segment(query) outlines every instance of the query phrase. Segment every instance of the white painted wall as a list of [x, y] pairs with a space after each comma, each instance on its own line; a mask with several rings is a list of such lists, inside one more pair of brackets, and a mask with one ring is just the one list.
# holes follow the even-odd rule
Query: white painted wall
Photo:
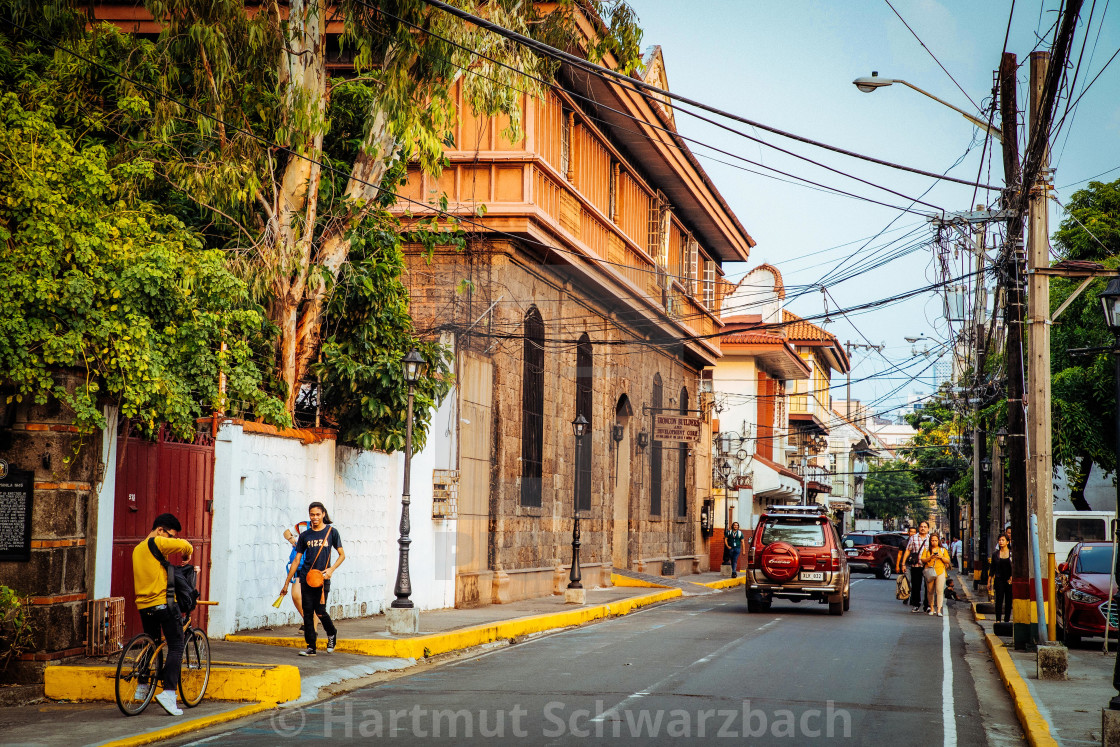
[[104, 405], [103, 414], [107, 425], [102, 431], [102, 448], [101, 453], [102, 481], [98, 489], [96, 512], [96, 529], [94, 537], [94, 576], [92, 588], [92, 599], [111, 597], [112, 565], [112, 556], [114, 529], [115, 485], [117, 458], [117, 433], [118, 413], [116, 405]]
[[[307, 445], [297, 439], [244, 432], [240, 424], [225, 422], [217, 433], [210, 598], [221, 603], [210, 611], [209, 635], [215, 637], [238, 631], [299, 622], [293, 603], [286, 599], [279, 609], [271, 607], [282, 586], [290, 546], [281, 534], [306, 516], [309, 502], [324, 502], [342, 540], [347, 558], [334, 576], [327, 607], [336, 620], [379, 614], [392, 602], [399, 557], [398, 546], [404, 456], [400, 453], [363, 452], [328, 441]], [[412, 459], [410, 570], [413, 602], [421, 610], [449, 607], [454, 605], [454, 520], [432, 520], [432, 469], [454, 463], [454, 392], [435, 414], [427, 448]]]

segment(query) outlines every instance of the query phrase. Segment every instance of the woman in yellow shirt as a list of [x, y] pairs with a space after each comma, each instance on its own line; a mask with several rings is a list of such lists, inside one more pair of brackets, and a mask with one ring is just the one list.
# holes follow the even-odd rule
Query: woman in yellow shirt
[[947, 576], [947, 571], [951, 561], [948, 550], [941, 544], [939, 535], [931, 532], [928, 549], [921, 554], [921, 562], [925, 569], [923, 573], [927, 588], [927, 597], [931, 609], [928, 614], [932, 615], [943, 616], [944, 592]]

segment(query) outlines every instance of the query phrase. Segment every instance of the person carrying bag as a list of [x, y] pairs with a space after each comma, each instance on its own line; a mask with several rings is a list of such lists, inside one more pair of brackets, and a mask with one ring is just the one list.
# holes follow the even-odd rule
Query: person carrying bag
[[[304, 633], [307, 648], [299, 652], [301, 656], [316, 656], [317, 635], [314, 622], [316, 615], [322, 623], [327, 636], [327, 653], [333, 653], [336, 644], [337, 630], [327, 611], [326, 600], [330, 590], [330, 580], [334, 572], [346, 558], [338, 531], [334, 528], [323, 504], [319, 502], [312, 502], [309, 507], [310, 527], [300, 535], [296, 544], [297, 555], [288, 573], [281, 591], [281, 596], [287, 593], [292, 577], [298, 572], [303, 603]], [[331, 549], [337, 550], [337, 561], [330, 565]]]

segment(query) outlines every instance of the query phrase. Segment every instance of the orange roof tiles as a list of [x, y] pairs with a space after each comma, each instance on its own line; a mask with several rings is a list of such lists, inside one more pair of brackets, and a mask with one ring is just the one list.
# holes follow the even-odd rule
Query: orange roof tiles
[[835, 342], [837, 338], [817, 325], [811, 323], [788, 311], [783, 309], [783, 318], [784, 328], [788, 337], [792, 341], [816, 341]]

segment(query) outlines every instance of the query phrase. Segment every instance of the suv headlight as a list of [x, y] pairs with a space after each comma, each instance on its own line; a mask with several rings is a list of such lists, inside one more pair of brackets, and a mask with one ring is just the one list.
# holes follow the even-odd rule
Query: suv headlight
[[1101, 602], [1101, 598], [1083, 591], [1077, 590], [1076, 589], [1069, 592], [1069, 597], [1072, 601], [1091, 604]]

